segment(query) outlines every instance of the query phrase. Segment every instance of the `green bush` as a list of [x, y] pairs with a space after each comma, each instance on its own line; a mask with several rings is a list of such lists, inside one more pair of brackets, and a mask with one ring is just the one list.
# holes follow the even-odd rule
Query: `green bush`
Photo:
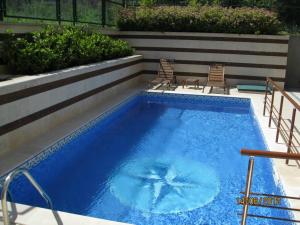
[[150, 7], [155, 5], [155, 1], [153, 0], [140, 0], [140, 4], [141, 6]]
[[281, 25], [275, 13], [262, 9], [241, 7], [243, 8], [226, 8], [218, 6], [206, 6], [208, 5], [194, 7], [190, 6], [184, 7], [176, 6], [144, 7], [140, 7], [133, 9], [124, 9], [120, 14], [118, 22], [118, 26], [120, 30], [143, 31], [165, 31], [188, 32], [202, 32], [225, 33], [252, 34], [275, 34], [279, 32], [281, 28]]
[[4, 59], [5, 61], [13, 72], [24, 74], [35, 74], [83, 64], [98, 62], [104, 60], [123, 57], [133, 54], [133, 49], [129, 46], [127, 42], [119, 40], [115, 40], [103, 34], [90, 32], [86, 28], [70, 27], [53, 27], [49, 26], [42, 31], [33, 33], [23, 37], [18, 37], [12, 36], [5, 41], [4, 46]]
[[[244, 7], [253, 7], [272, 8], [275, 4], [277, 0], [213, 0], [215, 3], [223, 6]], [[200, 2], [205, 0], [199, 0]]]

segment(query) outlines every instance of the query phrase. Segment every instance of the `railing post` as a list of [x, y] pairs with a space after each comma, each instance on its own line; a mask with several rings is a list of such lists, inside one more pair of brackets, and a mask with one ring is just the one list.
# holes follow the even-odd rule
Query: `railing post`
[[[291, 123], [290, 132], [288, 143], [288, 147], [287, 152], [289, 153], [291, 152], [291, 148], [293, 136], [293, 132], [295, 123], [296, 113], [296, 108], [294, 108], [293, 111]], [[290, 163], [289, 162], [288, 158], [287, 160], [286, 158], [286, 164]]]
[[276, 142], [278, 142], [280, 129], [282, 116], [282, 112], [284, 99], [284, 97], [282, 94], [280, 104], [279, 115], [277, 127], [276, 140]]
[[270, 128], [271, 124], [273, 111], [274, 97], [275, 91], [272, 87], [273, 91], [272, 89], [272, 96], [270, 110], [269, 125], [268, 125]]
[[56, 19], [58, 22], [60, 26], [61, 23], [61, 7], [60, 0], [56, 0]]
[[102, 0], [102, 26], [104, 27], [106, 24], [106, 0]]
[[269, 84], [268, 78], [266, 81], [266, 87], [265, 94], [264, 105], [263, 114], [265, 117], [266, 108], [267, 100], [267, 96]]
[[252, 156], [250, 156], [248, 166], [247, 178], [246, 182], [246, 186], [244, 200], [243, 211], [241, 225], [246, 225], [247, 216], [248, 212], [248, 208], [249, 198], [251, 191], [252, 179], [253, 175], [254, 161], [254, 157]]
[[77, 21], [77, 0], [73, 0], [73, 25], [75, 25]]
[[0, 21], [3, 21], [4, 17], [4, 5], [3, 1], [5, 0], [0, 0]]
[[7, 15], [7, 9], [6, 0], [2, 0], [3, 8], [3, 20]]

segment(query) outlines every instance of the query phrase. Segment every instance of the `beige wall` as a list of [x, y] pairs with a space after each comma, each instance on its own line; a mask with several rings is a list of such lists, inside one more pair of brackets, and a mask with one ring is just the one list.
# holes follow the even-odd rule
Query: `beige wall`
[[[14, 149], [41, 134], [49, 131], [53, 128], [73, 117], [88, 110], [96, 104], [98, 104], [110, 95], [114, 95], [119, 91], [136, 85], [143, 76], [140, 76], [143, 69], [142, 56], [133, 56], [122, 59], [108, 61], [101, 63], [93, 64], [60, 71], [50, 74], [36, 76], [24, 77], [13, 81], [1, 82], [0, 93], [2, 96], [9, 93], [15, 93], [18, 91], [30, 90], [31, 88], [57, 81], [78, 76], [82, 74], [121, 65], [131, 63], [131, 65], [96, 76], [56, 88], [37, 94], [0, 105], [0, 131], [6, 129], [8, 124], [14, 123], [18, 120], [24, 121], [24, 119], [51, 107], [61, 104], [65, 104], [68, 100], [81, 96], [94, 90], [113, 84], [112, 86], [90, 96], [86, 98], [78, 100], [73, 104], [68, 105], [45, 116], [4, 134], [0, 138], [0, 153], [12, 149]], [[112, 83], [120, 80], [124, 82]]]
[[193, 76], [205, 77], [208, 71], [209, 64], [216, 62], [224, 63], [226, 67], [225, 73], [231, 84], [255, 82], [264, 80], [266, 76], [272, 77], [280, 81], [284, 81], [286, 73], [288, 46], [289, 36], [269, 35], [248, 35], [226, 34], [187, 33], [181, 32], [117, 32], [105, 32], [108, 34], [126, 40], [136, 49], [136, 53], [144, 56], [145, 62], [145, 70], [152, 74], [157, 70], [157, 60], [160, 58], [168, 58], [175, 59], [175, 70], [179, 78], [192, 75]]

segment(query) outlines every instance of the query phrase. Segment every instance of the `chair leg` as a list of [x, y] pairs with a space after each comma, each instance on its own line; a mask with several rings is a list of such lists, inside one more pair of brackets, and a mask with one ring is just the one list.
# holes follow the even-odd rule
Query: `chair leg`
[[182, 83], [182, 87], [184, 90], [185, 86], [185, 81], [183, 79], [181, 83]]

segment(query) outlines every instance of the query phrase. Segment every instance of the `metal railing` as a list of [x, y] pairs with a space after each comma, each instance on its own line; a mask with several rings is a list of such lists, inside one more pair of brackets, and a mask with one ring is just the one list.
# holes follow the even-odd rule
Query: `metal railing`
[[56, 22], [60, 24], [63, 22], [67, 22], [75, 24], [79, 23], [83, 23], [107, 26], [115, 26], [119, 9], [123, 8], [126, 4], [125, 0], [12, 0], [0, 0], [0, 21], [8, 19], [42, 20]]
[[[276, 132], [276, 143], [279, 139], [279, 133], [282, 137], [282, 138], [287, 146], [287, 153], [299, 153], [300, 143], [300, 134], [295, 131], [299, 131], [296, 126], [296, 116], [297, 112], [299, 113], [300, 109], [300, 105], [292, 98], [281, 88], [270, 78], [267, 78], [266, 83], [266, 89], [264, 101], [264, 106], [263, 115], [265, 116], [268, 110], [269, 116], [269, 126], [270, 128], [273, 121], [276, 126], [277, 131]], [[292, 107], [291, 116], [287, 115], [283, 116], [284, 105], [284, 101], [288, 101], [288, 102]], [[275, 103], [275, 94], [277, 91], [280, 95], [280, 103], [278, 108]], [[286, 159], [286, 163], [287, 165], [290, 159]], [[267, 95], [271, 92], [271, 96]]]
[[22, 174], [26, 177], [29, 181], [42, 197], [46, 202], [48, 206], [52, 211], [53, 209], [53, 205], [51, 200], [47, 194], [45, 192], [40, 186], [29, 173], [27, 170], [23, 169], [17, 169], [8, 174], [4, 182], [2, 191], [1, 196], [1, 202], [3, 215], [3, 219], [4, 225], [8, 225], [10, 224], [8, 211], [7, 200], [8, 189], [11, 182], [17, 175]]
[[242, 216], [241, 225], [246, 225], [248, 217], [252, 217], [256, 218], [276, 220], [286, 222], [300, 223], [300, 220], [286, 218], [267, 216], [263, 215], [249, 214], [248, 210], [250, 206], [259, 207], [265, 207], [280, 210], [300, 212], [300, 209], [279, 206], [267, 204], [255, 203], [251, 202], [250, 196], [260, 196], [276, 198], [281, 199], [291, 199], [300, 201], [300, 197], [295, 197], [269, 194], [265, 193], [255, 193], [251, 192], [251, 188], [253, 175], [254, 165], [254, 157], [261, 157], [282, 159], [291, 160], [300, 160], [300, 154], [292, 153], [287, 153], [270, 151], [266, 151], [252, 150], [242, 149], [240, 154], [249, 156], [248, 170], [247, 174], [245, 191], [240, 193], [244, 194], [243, 209], [241, 216]]

